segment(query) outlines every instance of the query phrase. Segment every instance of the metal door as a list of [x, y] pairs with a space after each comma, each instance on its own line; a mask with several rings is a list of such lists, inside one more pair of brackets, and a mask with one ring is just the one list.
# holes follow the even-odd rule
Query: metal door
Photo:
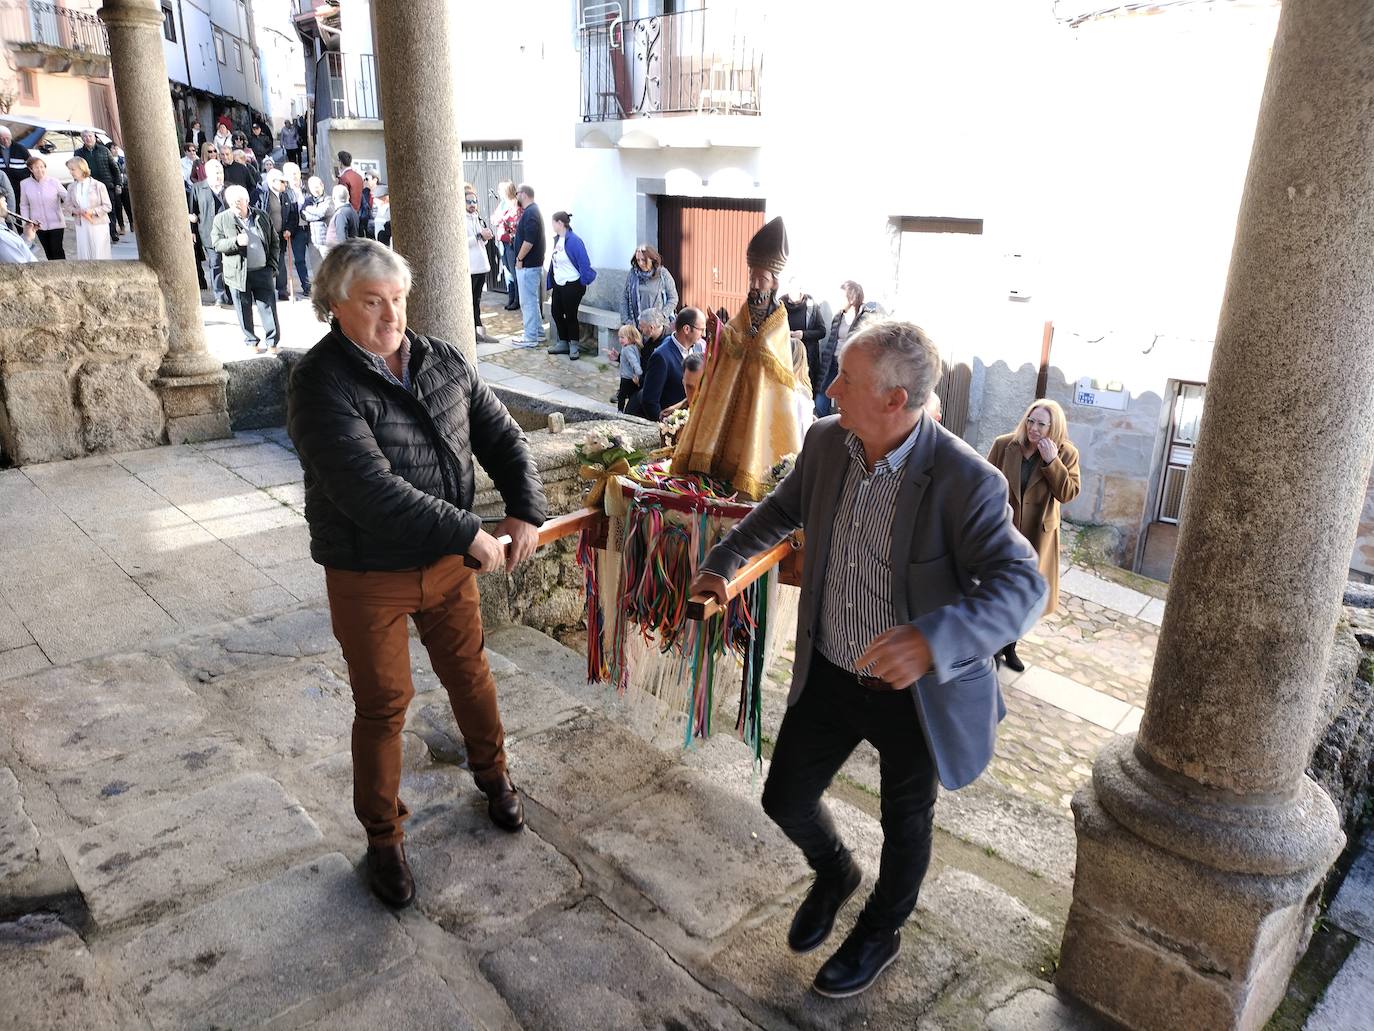
[[[475, 187], [479, 200], [479, 212], [489, 221], [493, 211], [503, 203], [504, 198], [499, 196], [497, 188], [500, 183], [507, 180], [519, 185], [523, 177], [523, 157], [521, 143], [516, 141], [463, 144], [464, 179]], [[503, 288], [498, 284], [499, 250], [495, 244], [487, 248], [492, 267], [487, 279], [487, 288], [494, 290]]]
[[764, 223], [765, 201], [747, 199], [660, 197], [658, 201], [659, 247], [665, 266], [676, 278], [681, 306], [694, 306], [708, 311], [723, 307], [732, 317], [743, 304], [748, 290], [748, 272], [745, 258], [748, 242]]

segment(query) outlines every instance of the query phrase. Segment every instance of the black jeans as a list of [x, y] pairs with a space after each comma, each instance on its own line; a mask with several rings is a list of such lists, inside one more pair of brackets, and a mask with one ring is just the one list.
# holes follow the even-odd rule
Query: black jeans
[[[300, 229], [292, 235], [290, 243], [291, 257], [294, 261], [296, 273], [303, 294], [308, 297], [310, 290], [310, 276], [307, 258], [309, 243], [309, 234], [307, 229]], [[284, 265], [288, 257], [284, 253], [280, 259]]]
[[205, 262], [206, 280], [214, 294], [217, 303], [229, 303], [231, 299], [230, 291], [224, 282], [222, 265], [223, 255], [212, 247], [205, 251]]
[[586, 285], [579, 280], [566, 284], [555, 284], [552, 290], [551, 301], [551, 317], [556, 330], [556, 338], [575, 346], [580, 338], [580, 327], [578, 319], [578, 309], [582, 298], [586, 290]]
[[933, 808], [938, 794], [938, 781], [910, 691], [873, 690], [860, 685], [855, 676], [829, 662], [816, 651], [802, 696], [787, 711], [780, 729], [762, 799], [763, 809], [801, 850], [820, 878], [838, 878], [851, 859], [821, 798], [836, 773], [861, 741], [866, 740], [878, 750], [880, 758], [881, 823], [884, 835], [878, 880], [859, 919], [873, 931], [898, 930], [913, 910], [931, 855]]
[[64, 229], [57, 229], [43, 229], [37, 230], [37, 237], [48, 260], [65, 260], [64, 241]]
[[276, 304], [275, 275], [269, 266], [247, 272], [246, 287], [243, 291], [233, 291], [240, 325], [246, 342], [250, 346], [255, 346], [260, 342], [254, 331], [253, 310], [255, 304], [268, 346], [277, 347], [280, 342]]
[[471, 280], [472, 302], [475, 328], [483, 328], [481, 317], [480, 302], [487, 273], [471, 273]]

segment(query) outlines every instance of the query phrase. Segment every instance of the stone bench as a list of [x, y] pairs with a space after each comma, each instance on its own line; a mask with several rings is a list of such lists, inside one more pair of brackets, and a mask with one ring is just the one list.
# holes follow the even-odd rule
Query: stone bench
[[594, 353], [614, 347], [621, 324], [619, 310], [628, 271], [624, 269], [596, 268], [597, 277], [585, 294], [579, 308], [578, 316], [583, 328], [583, 339], [594, 343]]

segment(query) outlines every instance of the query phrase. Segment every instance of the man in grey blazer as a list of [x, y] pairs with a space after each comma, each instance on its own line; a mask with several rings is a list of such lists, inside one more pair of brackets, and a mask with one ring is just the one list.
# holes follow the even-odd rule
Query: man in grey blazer
[[860, 740], [870, 741], [880, 753], [883, 847], [877, 881], [851, 934], [815, 975], [815, 991], [842, 998], [864, 991], [899, 954], [900, 928], [914, 908], [930, 856], [937, 781], [952, 790], [974, 781], [992, 758], [997, 724], [1005, 713], [992, 655], [1033, 626], [1047, 596], [1034, 551], [1012, 524], [1003, 475], [923, 411], [940, 373], [939, 353], [923, 331], [911, 323], [886, 320], [865, 328], [843, 348], [837, 378], [826, 391], [841, 413], [812, 425], [792, 473], [709, 553], [692, 588], [724, 599], [726, 581], [746, 560], [803, 527], [806, 543], [792, 686], [763, 795], [763, 808], [805, 855], [817, 875], [790, 928], [788, 942], [796, 953], [811, 952], [828, 938], [838, 911], [860, 885], [861, 875], [820, 798]]

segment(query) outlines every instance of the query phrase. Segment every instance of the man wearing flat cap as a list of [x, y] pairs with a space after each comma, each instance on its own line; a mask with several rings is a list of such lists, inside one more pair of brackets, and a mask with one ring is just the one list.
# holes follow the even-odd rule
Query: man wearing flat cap
[[675, 473], [700, 472], [727, 482], [742, 495], [757, 501], [771, 488], [770, 471], [782, 456], [800, 451], [803, 429], [795, 399], [796, 386], [807, 377], [804, 353], [795, 361], [786, 308], [778, 301], [779, 277], [789, 256], [786, 232], [781, 217], [772, 219], [755, 234], [748, 245], [749, 291], [744, 306], [725, 324], [712, 313], [706, 322], [707, 364], [697, 400], [674, 453], [671, 470]]

